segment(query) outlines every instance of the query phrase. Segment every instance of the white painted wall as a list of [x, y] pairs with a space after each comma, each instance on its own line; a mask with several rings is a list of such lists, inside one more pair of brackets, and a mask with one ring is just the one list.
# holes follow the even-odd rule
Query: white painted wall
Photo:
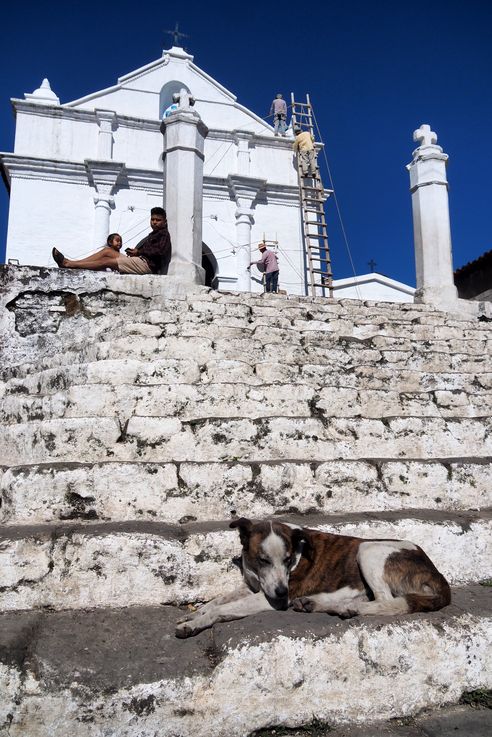
[[370, 273], [368, 274], [349, 278], [334, 280], [333, 285], [333, 289], [334, 297], [338, 299], [358, 299], [376, 301], [396, 302], [400, 303], [413, 302], [414, 298], [415, 289], [410, 286], [377, 273]]

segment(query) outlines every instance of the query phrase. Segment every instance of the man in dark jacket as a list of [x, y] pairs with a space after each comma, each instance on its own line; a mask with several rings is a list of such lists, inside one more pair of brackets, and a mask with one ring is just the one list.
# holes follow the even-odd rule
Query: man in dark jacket
[[106, 248], [86, 258], [78, 260], [67, 259], [61, 252], [53, 247], [52, 256], [59, 267], [80, 269], [99, 270], [112, 269], [125, 274], [166, 274], [171, 257], [171, 241], [167, 225], [166, 214], [163, 208], [154, 206], [151, 210], [150, 224], [152, 232], [138, 243], [135, 248], [126, 249], [126, 255], [122, 255], [117, 251]]

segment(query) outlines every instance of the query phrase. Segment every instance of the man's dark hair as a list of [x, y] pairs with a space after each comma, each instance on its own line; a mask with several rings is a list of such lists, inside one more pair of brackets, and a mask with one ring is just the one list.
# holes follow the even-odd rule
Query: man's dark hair
[[166, 218], [166, 211], [161, 207], [155, 207], [151, 209], [150, 214], [153, 215], [157, 215]]

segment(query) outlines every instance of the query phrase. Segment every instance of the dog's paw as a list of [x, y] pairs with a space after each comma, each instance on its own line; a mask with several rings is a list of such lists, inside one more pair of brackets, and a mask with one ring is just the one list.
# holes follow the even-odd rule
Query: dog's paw
[[354, 609], [351, 609], [347, 607], [348, 608], [346, 608], [333, 613], [335, 614], [339, 614], [337, 615], [342, 619], [349, 619], [354, 617], [358, 615], [358, 611]]
[[295, 611], [300, 612], [309, 613], [315, 611], [315, 602], [308, 597], [300, 597], [292, 600], [292, 607]]
[[198, 630], [194, 627], [187, 621], [181, 621], [176, 627], [175, 632], [175, 636], [178, 638], [183, 639], [191, 637], [198, 633], [201, 630]]

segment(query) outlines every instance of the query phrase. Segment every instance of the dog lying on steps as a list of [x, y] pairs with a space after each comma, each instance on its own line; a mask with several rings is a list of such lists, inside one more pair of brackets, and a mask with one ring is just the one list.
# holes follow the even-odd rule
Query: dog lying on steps
[[376, 539], [372, 540], [333, 534], [275, 521], [254, 522], [244, 517], [230, 523], [230, 528], [238, 528], [242, 547], [241, 567], [243, 578], [243, 584], [232, 593], [215, 598], [194, 612], [181, 619], [176, 629], [176, 636], [182, 638], [193, 636], [216, 623], [238, 619], [272, 609], [285, 610], [290, 606], [297, 612], [324, 612], [346, 618], [358, 615], [390, 615], [438, 610], [449, 604], [451, 599], [450, 589], [446, 580], [419, 546], [408, 541]]

